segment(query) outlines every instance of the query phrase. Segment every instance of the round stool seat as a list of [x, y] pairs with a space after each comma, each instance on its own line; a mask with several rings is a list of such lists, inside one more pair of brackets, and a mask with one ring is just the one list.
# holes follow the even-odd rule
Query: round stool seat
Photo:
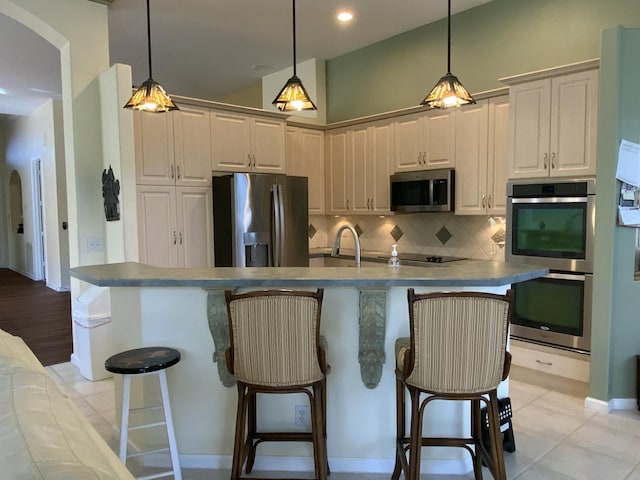
[[175, 349], [167, 347], [143, 347], [122, 352], [112, 356], [105, 361], [105, 369], [110, 372], [114, 373], [127, 375], [153, 372], [171, 367], [179, 362], [181, 357], [180, 352]]

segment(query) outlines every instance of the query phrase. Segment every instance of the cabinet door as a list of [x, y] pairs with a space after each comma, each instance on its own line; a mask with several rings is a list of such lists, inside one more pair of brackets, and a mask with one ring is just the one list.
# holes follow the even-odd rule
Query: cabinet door
[[367, 140], [368, 126], [359, 126], [351, 129], [351, 147], [350, 151], [351, 159], [350, 191], [351, 207], [352, 212], [363, 214], [370, 213], [371, 208], [371, 198], [370, 193], [373, 174], [373, 169], [371, 165], [371, 154], [368, 150], [368, 142]]
[[349, 201], [350, 163], [351, 161], [349, 151], [350, 146], [349, 137], [349, 132], [345, 130], [327, 133], [325, 137], [325, 151], [327, 155], [326, 172], [326, 213], [331, 214], [345, 214], [349, 213]]
[[596, 160], [597, 114], [598, 90], [598, 70], [592, 70], [553, 78], [551, 85], [551, 104], [550, 171], [552, 176], [562, 176], [595, 175]]
[[252, 127], [251, 157], [253, 162], [252, 165], [254, 171], [268, 173], [285, 173], [285, 121], [255, 117], [251, 119]]
[[487, 188], [487, 152], [488, 130], [488, 100], [483, 100], [474, 105], [469, 105], [456, 111], [456, 158], [457, 164], [455, 182], [455, 214], [477, 215], [485, 213], [488, 201]]
[[457, 109], [447, 109], [443, 110], [432, 110], [422, 117], [423, 127], [423, 148], [425, 153], [424, 157], [425, 161], [423, 168], [433, 169], [438, 168], [451, 168], [455, 167], [455, 140], [456, 136], [455, 125], [455, 113]]
[[402, 117], [395, 121], [394, 129], [395, 145], [395, 172], [408, 171], [413, 171], [422, 169], [423, 155], [422, 149], [421, 128], [420, 116], [415, 115]]
[[508, 177], [507, 170], [510, 138], [509, 133], [509, 97], [504, 96], [489, 99], [489, 118], [488, 149], [487, 178], [487, 190], [488, 194], [487, 213], [493, 215], [498, 215], [502, 216], [506, 214], [506, 185]]
[[136, 161], [136, 183], [144, 185], [174, 185], [175, 179], [173, 128], [172, 114], [159, 114], [134, 111], [134, 130]]
[[178, 267], [178, 262], [177, 248], [178, 236], [175, 213], [176, 207], [175, 187], [149, 186], [139, 186], [137, 191], [139, 242], [140, 262], [161, 267]]
[[394, 163], [394, 123], [378, 123], [369, 128], [370, 146], [370, 155], [371, 161], [367, 172], [369, 191], [372, 212], [378, 214], [385, 214], [390, 212], [390, 177]]
[[187, 268], [208, 267], [213, 266], [213, 218], [211, 189], [207, 187], [176, 187], [176, 202], [178, 241], [178, 266]]
[[315, 130], [302, 130], [301, 134], [302, 156], [308, 180], [308, 190], [309, 214], [324, 214], [325, 210], [325, 167], [324, 144], [324, 132]]
[[181, 110], [172, 113], [174, 126], [174, 142], [176, 177], [176, 185], [187, 186], [211, 186], [212, 159], [210, 115], [209, 110], [192, 107], [181, 107]]
[[308, 177], [308, 203], [310, 215], [325, 214], [325, 176], [324, 135], [323, 131], [293, 127], [287, 127], [286, 134], [286, 171], [287, 175]]
[[509, 164], [509, 178], [515, 178], [540, 177], [549, 175], [549, 148], [550, 126], [551, 82], [550, 78], [511, 86], [509, 92], [509, 100], [511, 112], [510, 129], [511, 142]]
[[212, 158], [213, 170], [240, 172], [250, 170], [253, 162], [250, 151], [251, 147], [251, 119], [245, 116], [223, 112], [211, 112], [211, 128]]

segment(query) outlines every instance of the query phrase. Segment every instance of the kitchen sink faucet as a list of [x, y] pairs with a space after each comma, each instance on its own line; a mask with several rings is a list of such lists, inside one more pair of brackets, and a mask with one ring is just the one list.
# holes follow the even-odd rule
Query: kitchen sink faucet
[[356, 231], [353, 226], [347, 225], [343, 225], [337, 232], [334, 244], [331, 255], [333, 257], [337, 257], [339, 253], [341, 237], [344, 230], [349, 230], [352, 234], [354, 238], [355, 248], [355, 263], [356, 267], [360, 267], [361, 261], [361, 254], [360, 243], [358, 235]]

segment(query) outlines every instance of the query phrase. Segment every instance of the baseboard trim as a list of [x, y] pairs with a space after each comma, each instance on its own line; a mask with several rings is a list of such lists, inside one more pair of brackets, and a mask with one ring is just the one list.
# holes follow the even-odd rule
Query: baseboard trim
[[596, 411], [600, 413], [610, 413], [617, 410], [636, 410], [638, 407], [636, 398], [617, 398], [606, 401], [596, 399], [591, 397], [587, 397], [584, 404], [585, 408]]
[[[390, 474], [394, 468], [395, 459], [329, 457], [329, 463], [332, 472], [354, 473], [383, 473]], [[258, 455], [255, 460], [254, 471], [261, 471], [313, 472], [313, 458], [306, 457], [262, 456]], [[472, 472], [472, 464], [470, 460], [429, 459], [421, 461], [421, 473], [435, 475], [464, 475]], [[217, 469], [230, 470], [232, 459], [232, 455], [188, 455], [180, 454], [180, 463], [183, 468]], [[152, 454], [145, 456], [144, 466], [170, 468], [170, 463], [167, 455]]]

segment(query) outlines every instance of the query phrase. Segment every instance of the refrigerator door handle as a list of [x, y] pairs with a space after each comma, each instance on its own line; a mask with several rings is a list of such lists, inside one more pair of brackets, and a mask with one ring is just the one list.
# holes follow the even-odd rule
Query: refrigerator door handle
[[274, 220], [273, 225], [273, 237], [272, 241], [273, 243], [272, 247], [274, 260], [273, 262], [273, 266], [280, 266], [281, 259], [280, 258], [280, 230], [281, 218], [280, 216], [281, 212], [278, 185], [273, 184], [271, 189], [273, 204], [273, 216]]
[[277, 245], [279, 249], [279, 254], [280, 262], [278, 266], [284, 266], [285, 260], [286, 231], [285, 226], [285, 213], [283, 189], [282, 185], [278, 184], [277, 186], [280, 214], [280, 222], [279, 226], [280, 228], [279, 241]]

